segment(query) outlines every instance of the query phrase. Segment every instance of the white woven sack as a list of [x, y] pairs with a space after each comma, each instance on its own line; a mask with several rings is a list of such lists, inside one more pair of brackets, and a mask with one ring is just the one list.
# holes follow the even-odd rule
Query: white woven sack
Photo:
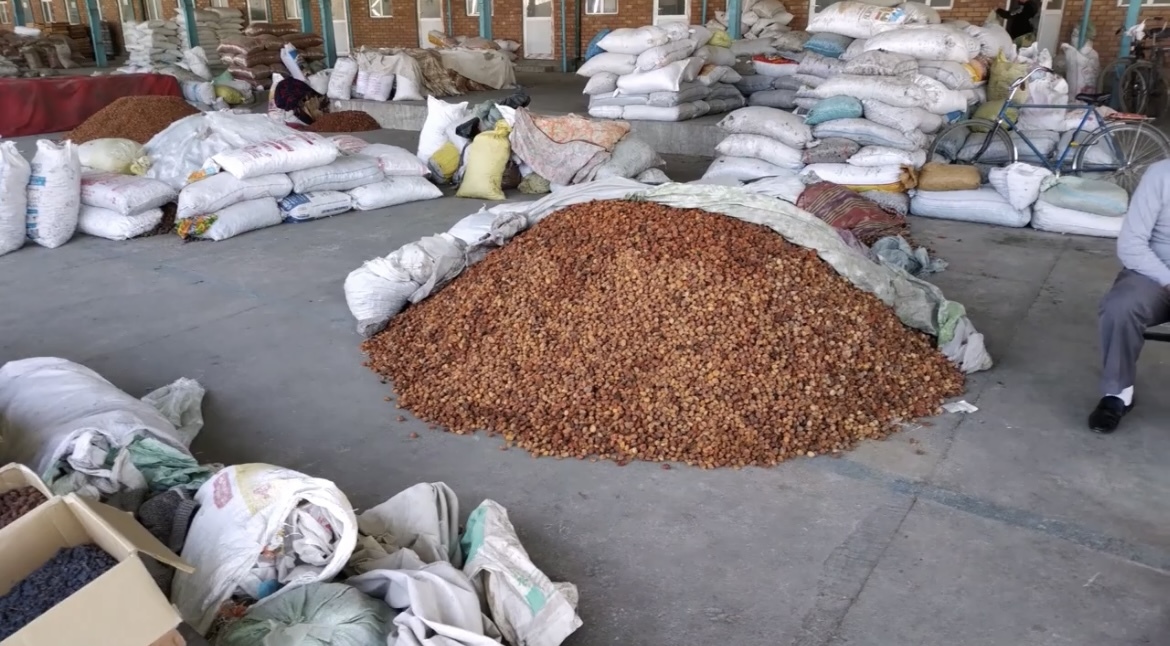
[[111, 240], [122, 241], [137, 237], [156, 228], [162, 220], [163, 214], [161, 208], [153, 208], [130, 215], [107, 209], [83, 204], [79, 214], [78, 229], [81, 233]]
[[758, 135], [746, 134], [734, 134], [728, 136], [716, 146], [716, 154], [727, 157], [747, 157], [760, 159], [774, 165], [793, 171], [800, 170], [803, 166], [801, 150], [790, 147], [774, 139]]
[[903, 174], [902, 166], [896, 164], [877, 167], [862, 167], [844, 163], [817, 163], [807, 165], [799, 175], [807, 181], [813, 173], [822, 181], [844, 185], [865, 186], [892, 184], [900, 181]]
[[413, 75], [396, 73], [395, 75], [393, 101], [422, 101], [424, 97], [419, 85], [419, 81]]
[[730, 52], [736, 57], [749, 57], [762, 54], [774, 54], [777, 50], [770, 39], [743, 39], [732, 42], [729, 48]]
[[797, 174], [790, 175], [765, 178], [745, 185], [744, 189], [752, 192], [777, 198], [790, 203], [795, 204], [807, 186]]
[[911, 198], [911, 213], [917, 216], [1011, 227], [1025, 227], [1030, 221], [1032, 216], [1031, 209], [1014, 209], [994, 188], [984, 187], [980, 189], [948, 191], [916, 191]]
[[906, 23], [929, 24], [937, 24], [941, 23], [941, 17], [938, 11], [931, 7], [925, 4], [917, 2], [904, 2], [897, 6], [906, 14]]
[[227, 239], [251, 231], [281, 224], [282, 218], [276, 199], [269, 197], [236, 203], [218, 210], [214, 213], [216, 220], [205, 232], [195, 235], [199, 238], [218, 241]]
[[66, 243], [75, 234], [80, 208], [81, 168], [76, 145], [69, 141], [57, 143], [42, 139], [37, 141], [37, 149], [30, 166], [31, 172], [27, 188], [26, 224], [28, 237], [35, 242], [47, 248], [56, 248]]
[[825, 78], [835, 76], [840, 73], [843, 66], [842, 61], [821, 55], [814, 52], [806, 52], [798, 65], [797, 74]]
[[240, 149], [217, 154], [211, 160], [220, 167], [241, 180], [265, 175], [290, 172], [332, 163], [340, 153], [335, 143], [321, 136], [311, 133], [297, 133], [277, 140], [258, 143]]
[[610, 73], [618, 75], [631, 74], [636, 68], [637, 56], [607, 52], [602, 52], [589, 59], [577, 70], [577, 74], [586, 77], [591, 77], [603, 73]]
[[943, 118], [921, 108], [913, 107], [897, 107], [872, 99], [866, 99], [862, 101], [864, 112], [864, 117], [876, 123], [906, 132], [917, 130], [930, 134], [937, 132], [943, 124]]
[[997, 58], [998, 54], [1002, 51], [1009, 60], [1015, 59], [1015, 46], [1011, 37], [1004, 27], [994, 22], [981, 26], [969, 25], [963, 30], [980, 43], [980, 55], [993, 59]]
[[974, 89], [977, 84], [967, 67], [963, 64], [950, 61], [921, 61], [918, 66], [919, 73], [939, 81], [948, 88], [954, 90], [961, 90]]
[[450, 125], [464, 122], [468, 114], [468, 102], [453, 104], [442, 101], [432, 96], [427, 97], [427, 116], [419, 135], [419, 141], [417, 155], [424, 163], [428, 162], [433, 154], [447, 142], [446, 130]]
[[751, 11], [756, 14], [764, 18], [771, 18], [777, 14], [787, 13], [785, 5], [779, 0], [759, 0], [751, 5]]
[[861, 55], [866, 51], [865, 46], [868, 39], [858, 39], [850, 43], [843, 53], [837, 58], [842, 62], [847, 62]]
[[602, 179], [614, 177], [632, 178], [652, 168], [665, 166], [665, 162], [657, 153], [654, 148], [643, 140], [633, 136], [626, 136], [616, 144], [610, 158], [596, 169], [593, 179]]
[[882, 146], [870, 145], [862, 148], [847, 160], [847, 164], [863, 167], [887, 167], [891, 165], [908, 166], [916, 169], [921, 167], [925, 164], [926, 154], [924, 150], [909, 151]]
[[623, 106], [607, 106], [590, 106], [587, 113], [592, 117], [600, 119], [619, 119], [623, 118]]
[[627, 54], [636, 56], [653, 47], [665, 44], [669, 41], [669, 34], [660, 27], [651, 26], [636, 28], [621, 28], [613, 30], [600, 40], [597, 44], [603, 51], [621, 54]]
[[707, 45], [699, 48], [695, 52], [695, 56], [702, 58], [711, 64], [729, 67], [735, 65], [737, 61], [736, 56], [731, 49], [724, 47], [719, 47], [711, 45]]
[[685, 79], [689, 59], [675, 62], [656, 70], [645, 72], [637, 72], [620, 76], [617, 82], [618, 91], [629, 94], [647, 94], [651, 92], [666, 91], [679, 91], [681, 82], [694, 79]]
[[897, 29], [907, 21], [907, 14], [895, 8], [878, 7], [870, 4], [848, 0], [835, 3], [820, 11], [810, 20], [806, 30], [810, 33], [832, 33], [860, 39], [867, 39], [879, 34]]
[[1039, 200], [1033, 205], [1031, 225], [1035, 229], [1057, 233], [1081, 235], [1108, 238], [1118, 238], [1124, 217], [1098, 215], [1082, 211], [1064, 208]]
[[327, 95], [330, 99], [339, 100], [349, 100], [358, 71], [358, 64], [353, 58], [343, 57], [338, 59], [334, 65], [333, 71], [329, 78], [327, 90]]
[[813, 138], [811, 130], [800, 117], [784, 111], [765, 107], [745, 107], [737, 110], [729, 114], [718, 123], [718, 127], [731, 134], [753, 134], [771, 138], [793, 148], [800, 149], [805, 147]]
[[590, 77], [583, 90], [583, 94], [593, 96], [611, 94], [617, 89], [618, 74], [610, 72], [600, 72]]
[[361, 154], [344, 156], [329, 164], [292, 172], [287, 175], [292, 182], [292, 193], [307, 193], [315, 191], [345, 191], [383, 180], [385, 176], [377, 159], [364, 152]]
[[163, 181], [148, 178], [104, 172], [89, 172], [82, 175], [80, 199], [83, 205], [89, 205], [113, 211], [122, 215], [130, 215], [157, 208], [176, 199], [178, 193]]
[[786, 177], [792, 175], [791, 171], [755, 158], [721, 156], [715, 159], [704, 174], [702, 179], [730, 179], [738, 181], [748, 181], [771, 177]]
[[206, 214], [215, 213], [226, 207], [236, 203], [264, 198], [280, 199], [292, 192], [292, 183], [288, 176], [283, 174], [268, 175], [241, 180], [227, 173], [218, 173], [209, 177], [189, 184], [180, 191], [178, 197], [176, 219], [184, 219]]
[[301, 222], [340, 214], [352, 210], [352, 199], [347, 193], [336, 191], [319, 191], [305, 194], [293, 193], [280, 200], [278, 204], [284, 221], [289, 222]]
[[622, 108], [622, 118], [630, 120], [647, 121], [676, 122], [698, 118], [708, 113], [711, 108], [707, 102], [700, 100], [689, 103], [685, 103], [670, 107], [665, 107], [646, 105], [633, 105]]
[[423, 177], [391, 177], [378, 182], [359, 187], [349, 191], [354, 209], [365, 211], [417, 201], [435, 199], [442, 196], [442, 191]]
[[797, 92], [793, 90], [776, 89], [752, 93], [747, 102], [749, 106], [760, 107], [765, 107], [784, 110], [792, 110], [796, 106], [795, 101]]
[[[925, 100], [918, 106], [932, 113], [938, 115], [945, 115], [957, 112], [966, 112], [968, 105], [966, 92], [948, 89], [942, 82], [921, 74], [913, 76], [913, 83], [921, 89]], [[1058, 111], [1050, 111], [1056, 113], [1058, 118], [1064, 116]]]
[[992, 168], [989, 172], [988, 182], [1014, 209], [1023, 210], [1035, 204], [1039, 197], [1044, 180], [1052, 175], [1051, 171], [1045, 168], [1021, 162], [1016, 162], [1005, 167], [999, 168]]
[[866, 51], [881, 50], [908, 55], [920, 60], [946, 60], [964, 63], [972, 59], [981, 49], [980, 42], [960, 31], [942, 26], [925, 26], [911, 25], [899, 30], [874, 35], [867, 40], [864, 47]]
[[753, 59], [751, 63], [756, 73], [762, 75], [772, 77], [783, 77], [795, 75], [800, 64], [794, 62], [784, 63], [775, 63]]
[[896, 107], [918, 107], [925, 103], [926, 97], [924, 90], [906, 77], [879, 77], [840, 75], [829, 79], [817, 87], [801, 90], [798, 96], [803, 97], [822, 99], [838, 96], [850, 96], [860, 100], [871, 99], [880, 101]]
[[919, 67], [918, 61], [912, 57], [906, 55], [883, 51], [866, 51], [844, 63], [840, 70], [842, 74], [873, 76], [902, 76], [915, 73]]
[[375, 143], [364, 147], [361, 152], [362, 155], [375, 159], [380, 167], [383, 174], [388, 177], [393, 176], [429, 176], [428, 166], [407, 150], [397, 146]]
[[908, 151], [923, 147], [923, 141], [915, 136], [897, 130], [865, 119], [850, 118], [833, 120], [819, 124], [813, 128], [813, 135], [818, 139], [823, 139], [837, 137], [853, 140], [863, 146], [876, 145], [890, 147]]
[[742, 81], [742, 76], [731, 67], [708, 64], [703, 67], [696, 79], [697, 82], [705, 86], [711, 86], [719, 83], [732, 84]]
[[21, 248], [26, 238], [27, 189], [31, 172], [30, 165], [20, 153], [13, 141], [0, 142], [0, 193], [3, 197], [0, 201], [0, 256]]
[[663, 67], [673, 62], [688, 58], [695, 49], [695, 41], [688, 39], [683, 39], [648, 49], [636, 57], [635, 71], [649, 71]]

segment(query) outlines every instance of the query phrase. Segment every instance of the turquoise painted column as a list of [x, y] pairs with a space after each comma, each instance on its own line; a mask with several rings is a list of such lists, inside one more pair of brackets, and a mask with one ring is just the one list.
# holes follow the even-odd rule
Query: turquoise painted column
[[727, 6], [728, 22], [728, 33], [733, 40], [737, 40], [741, 38], [741, 34], [742, 0], [728, 0]]
[[[305, 33], [313, 33], [313, 28], [311, 6], [311, 0], [298, 0], [298, 6], [301, 16], [300, 20], [301, 26], [301, 31]], [[327, 27], [322, 24], [323, 31]]]
[[[1128, 55], [1131, 44], [1131, 40], [1127, 32], [1127, 30], [1137, 24], [1142, 6], [1141, 0], [1130, 0], [1123, 29], [1119, 52], [1121, 56]], [[1081, 27], [1081, 40], [1083, 41], [1089, 17], [1089, 8], [1091, 5], [1091, 0], [1086, 0], [1086, 7]]]
[[492, 0], [477, 0], [479, 7], [479, 37], [492, 41], [492, 26], [491, 22], [492, 18], [491, 12]]
[[25, 21], [24, 8], [21, 0], [13, 0], [12, 4], [14, 15], [14, 24], [18, 26], [25, 26]]
[[337, 56], [336, 45], [333, 28], [333, 21], [331, 9], [331, 0], [319, 0], [320, 11], [322, 24], [321, 36], [324, 42], [324, 47], [327, 67], [332, 68], [336, 61]]
[[[85, 0], [85, 6], [88, 16], [89, 25], [96, 64], [97, 68], [103, 68], [107, 66], [107, 58], [101, 31], [101, 18], [97, 0]], [[66, 0], [75, 2], [78, 0]], [[19, 5], [19, 0], [15, 3]]]
[[[560, 0], [559, 6], [560, 12], [560, 36], [561, 58], [561, 69], [562, 73], [568, 73], [567, 41], [566, 36], [566, 4], [565, 0]], [[581, 36], [579, 27], [577, 36], [579, 45]], [[527, 6], [524, 6], [524, 15], [526, 18]], [[584, 0], [578, 0], [579, 2]]]
[[[186, 28], [190, 45], [192, 47], [199, 45], [197, 31], [197, 27], [194, 12], [194, 5], [193, 0], [179, 0], [180, 9], [184, 13], [186, 24]], [[208, 52], [209, 57], [212, 53]]]

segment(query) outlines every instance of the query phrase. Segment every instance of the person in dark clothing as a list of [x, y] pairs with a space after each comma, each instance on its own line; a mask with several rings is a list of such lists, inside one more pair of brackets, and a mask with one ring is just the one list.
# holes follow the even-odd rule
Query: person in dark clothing
[[329, 102], [327, 97], [313, 90], [307, 83], [291, 78], [282, 80], [275, 88], [274, 99], [277, 108], [293, 112], [296, 117], [306, 124], [311, 124], [324, 113], [328, 112]]
[[1033, 32], [1032, 21], [1038, 12], [1037, 3], [1033, 0], [1020, 0], [1019, 5], [1009, 11], [1004, 9], [996, 9], [996, 14], [1006, 20], [1005, 28], [1013, 40]]

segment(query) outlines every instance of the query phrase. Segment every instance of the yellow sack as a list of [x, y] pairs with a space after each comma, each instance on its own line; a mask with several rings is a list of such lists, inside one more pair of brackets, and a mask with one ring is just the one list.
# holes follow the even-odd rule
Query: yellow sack
[[509, 138], [510, 128], [504, 120], [500, 118], [492, 131], [482, 132], [476, 136], [468, 147], [467, 158], [467, 166], [456, 194], [457, 197], [490, 200], [496, 201], [506, 199], [501, 186], [506, 167], [511, 155]]
[[238, 90], [230, 86], [224, 85], [215, 85], [215, 95], [219, 98], [223, 99], [228, 105], [239, 105], [244, 103], [245, 99], [243, 94]]
[[844, 185], [844, 187], [859, 193], [871, 191], [875, 191], [893, 193], [903, 193], [918, 186], [918, 172], [908, 166], [903, 166], [898, 181], [886, 184], [870, 185]]
[[[973, 114], [973, 118], [982, 119], [993, 122], [998, 116], [1004, 101], [1000, 100], [998, 101], [988, 101], [979, 106]], [[1006, 115], [1014, 121], [1018, 118], [1018, 109], [1014, 108], [1010, 108], [1006, 111]], [[975, 132], [986, 132], [989, 128], [976, 126], [970, 129]], [[1011, 124], [1005, 122], [1003, 127], [1011, 130]]]
[[458, 170], [461, 160], [460, 152], [453, 143], [447, 141], [429, 158], [429, 166], [436, 180], [445, 183], [450, 182]]
[[[991, 64], [987, 91], [988, 101], [1001, 101], [1006, 100], [1011, 91], [1010, 86], [1015, 80], [1024, 76], [1029, 72], [1029, 65], [1025, 62], [1018, 63], [1010, 62], [1001, 51]], [[1026, 101], [1026, 92], [1022, 90], [1016, 94], [1015, 101], [1020, 104]]]
[[931, 162], [923, 166], [919, 173], [918, 188], [925, 191], [944, 191], [977, 189], [981, 184], [981, 176], [979, 170], [973, 166], [954, 165]]
[[727, 48], [730, 47], [732, 40], [727, 31], [716, 30], [712, 32], [712, 36], [707, 44], [716, 47], [723, 47]]

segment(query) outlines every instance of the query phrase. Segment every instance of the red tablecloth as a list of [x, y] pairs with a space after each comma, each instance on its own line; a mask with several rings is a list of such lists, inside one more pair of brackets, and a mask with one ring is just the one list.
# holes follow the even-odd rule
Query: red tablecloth
[[172, 76], [157, 74], [118, 74], [93, 77], [61, 77], [34, 79], [0, 79], [0, 137], [16, 137], [72, 130], [90, 116], [116, 99], [126, 96], [145, 95], [165, 95], [182, 96], [177, 80]]

